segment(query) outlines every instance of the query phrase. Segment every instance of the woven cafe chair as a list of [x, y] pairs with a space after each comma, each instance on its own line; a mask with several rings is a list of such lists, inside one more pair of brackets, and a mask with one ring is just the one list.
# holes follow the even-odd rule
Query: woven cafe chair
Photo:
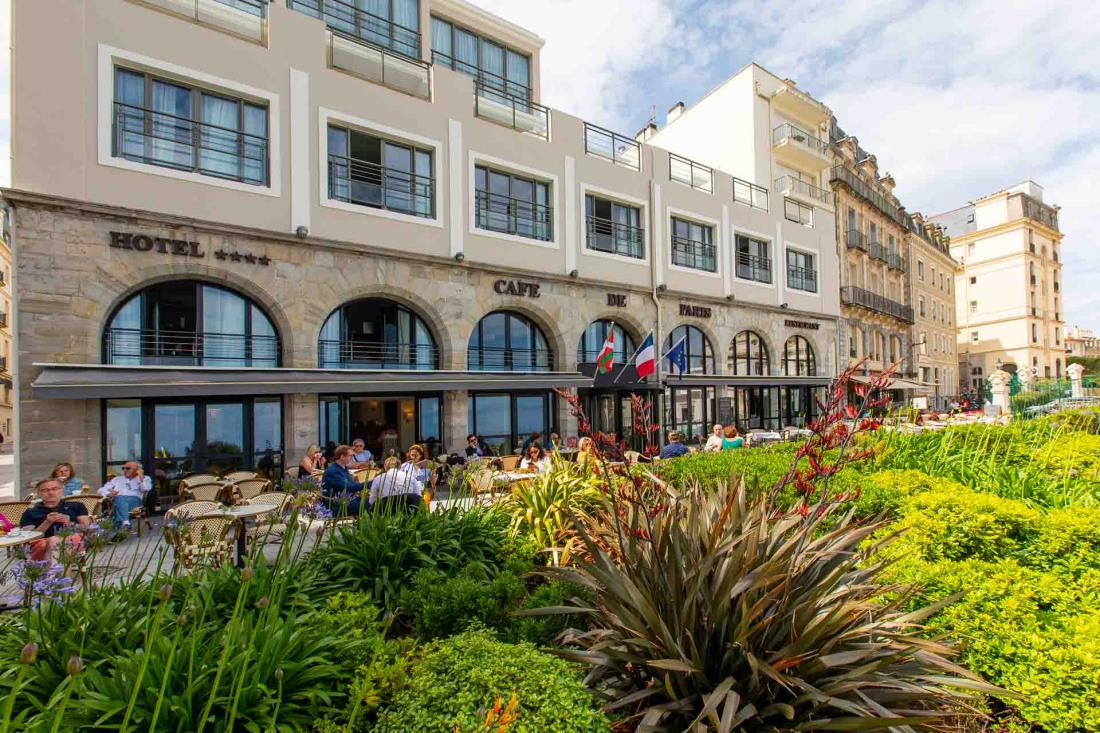
[[269, 490], [241, 503], [252, 506], [261, 505], [271, 505], [271, 511], [256, 516], [255, 525], [247, 530], [247, 536], [250, 542], [257, 539], [282, 538], [287, 529], [286, 518], [284, 514], [289, 505], [292, 498], [289, 493], [278, 491], [270, 491]]
[[62, 502], [73, 502], [82, 504], [87, 512], [91, 520], [94, 521], [100, 517], [100, 510], [103, 503], [103, 497], [95, 494], [75, 494], [63, 497]]
[[225, 480], [236, 483], [241, 481], [259, 478], [258, 474], [253, 471], [234, 471], [224, 476]]
[[232, 556], [233, 545], [228, 535], [234, 520], [231, 516], [208, 515], [188, 519], [177, 532], [173, 533], [177, 569], [181, 562], [184, 568], [190, 569], [199, 564], [211, 564], [216, 567], [221, 565]]
[[10, 501], [8, 502], [0, 502], [0, 514], [14, 527], [18, 527], [22, 515], [25, 510], [31, 506], [32, 501]]
[[192, 500], [201, 501], [219, 501], [224, 497], [227, 492], [228, 487], [224, 484], [215, 482], [192, 485], [188, 486], [185, 490], [185, 495], [189, 496]]
[[210, 483], [218, 481], [218, 478], [212, 474], [204, 473], [202, 474], [193, 474], [180, 480], [179, 485], [181, 491], [191, 486], [201, 484]]
[[493, 470], [483, 469], [467, 475], [467, 483], [475, 502], [478, 500], [479, 495], [489, 494], [491, 500], [495, 499], [495, 494], [496, 484]]
[[233, 489], [237, 496], [243, 501], [248, 501], [271, 489], [271, 482], [266, 479], [251, 478], [246, 480], [238, 481], [233, 484]]
[[517, 468], [521, 460], [521, 456], [512, 454], [514, 455], [508, 455], [500, 457], [501, 470], [508, 472], [515, 471]]

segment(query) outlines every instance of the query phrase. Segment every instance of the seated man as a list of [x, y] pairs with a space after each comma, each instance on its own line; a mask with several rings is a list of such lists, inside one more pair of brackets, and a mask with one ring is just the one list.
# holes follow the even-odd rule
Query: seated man
[[683, 437], [679, 431], [671, 431], [668, 436], [669, 442], [660, 450], [659, 458], [664, 459], [668, 459], [682, 456], [689, 453], [688, 447], [682, 443]]
[[370, 502], [372, 507], [385, 506], [391, 504], [402, 504], [409, 508], [419, 507], [423, 500], [424, 485], [417, 476], [415, 464], [407, 463], [403, 465], [399, 464], [396, 459], [388, 459], [385, 465], [386, 470], [372, 480], [370, 488]]
[[[57, 479], [45, 479], [37, 483], [35, 490], [41, 502], [32, 505], [24, 511], [18, 524], [22, 527], [44, 532], [44, 537], [30, 543], [32, 560], [46, 560], [56, 562], [62, 538], [57, 536], [60, 531], [67, 528], [87, 527], [90, 523], [90, 518], [84, 504], [75, 501], [69, 502], [62, 502], [63, 488]], [[82, 540], [81, 534], [75, 533], [69, 537], [69, 542], [78, 549]]]
[[115, 476], [97, 491], [102, 496], [111, 498], [113, 505], [113, 514], [114, 526], [128, 531], [131, 530], [130, 511], [142, 506], [146, 493], [152, 489], [152, 480], [143, 473], [140, 463], [136, 461], [128, 461], [123, 466], [121, 476]]
[[358, 494], [363, 490], [364, 484], [356, 481], [349, 468], [354, 458], [352, 448], [346, 445], [340, 445], [335, 448], [333, 459], [324, 470], [321, 482], [322, 494], [328, 507], [337, 516], [354, 516], [360, 513], [361, 498]]
[[372, 453], [365, 447], [365, 441], [361, 438], [357, 438], [352, 441], [353, 462], [349, 465], [349, 469], [355, 470], [365, 468], [370, 468], [373, 464], [373, 458]]

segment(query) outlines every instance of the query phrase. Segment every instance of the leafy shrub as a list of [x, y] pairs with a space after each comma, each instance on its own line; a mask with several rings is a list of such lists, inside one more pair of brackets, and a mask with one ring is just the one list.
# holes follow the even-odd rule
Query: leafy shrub
[[1045, 514], [1024, 561], [1027, 565], [1042, 570], [1052, 570], [1078, 577], [1088, 569], [1100, 571], [1100, 509], [1075, 508], [1062, 510], [1053, 510]]
[[[559, 615], [519, 615], [511, 619], [504, 632], [507, 641], [528, 642], [541, 647], [549, 647], [554, 645], [559, 637], [569, 628], [584, 625], [584, 616], [580, 614], [563, 614]], [[584, 604], [591, 600], [592, 595], [587, 589], [569, 583], [553, 580], [548, 583], [540, 584], [523, 603], [522, 610], [565, 606], [570, 599], [577, 598]]]
[[847, 514], [827, 530], [823, 527], [838, 505], [815, 505], [806, 517], [778, 510], [770, 493], [720, 485], [714, 488], [691, 485], [668, 492], [659, 509], [629, 502], [607, 511], [623, 517], [619, 526], [585, 527], [586, 556], [571, 568], [550, 568], [546, 574], [591, 588], [598, 598], [592, 607], [576, 611], [585, 614], [592, 629], [566, 636], [580, 651], [562, 650], [561, 655], [589, 665], [589, 684], [622, 704], [637, 706], [643, 725], [681, 731], [705, 724], [721, 730], [810, 729], [830, 718], [833, 729], [870, 730], [921, 724], [912, 711], [922, 709], [933, 719], [963, 708], [960, 689], [983, 686], [974, 678], [964, 679], [946, 657], [954, 654], [948, 647], [914, 637], [913, 620], [900, 612], [901, 600], [882, 601], [888, 587], [880, 580], [881, 566], [861, 567], [858, 546], [873, 528], [860, 526]]
[[512, 572], [502, 571], [487, 581], [479, 572], [461, 573], [453, 577], [448, 577], [438, 570], [426, 569], [420, 571], [413, 577], [411, 585], [401, 596], [401, 608], [410, 618], [411, 628], [418, 638], [426, 640], [448, 636], [464, 630], [473, 623], [500, 629], [506, 625], [509, 612], [518, 606], [526, 590], [524, 582]]
[[659, 464], [659, 477], [670, 484], [680, 484], [689, 479], [705, 486], [713, 486], [729, 483], [734, 475], [743, 475], [750, 487], [757, 483], [762, 487], [769, 488], [787, 473], [797, 448], [795, 443], [782, 443], [764, 447], [748, 449], [739, 449], [717, 452], [699, 452]]
[[532, 479], [515, 484], [502, 506], [511, 516], [511, 529], [514, 534], [528, 535], [539, 549], [551, 548], [550, 561], [554, 564], [568, 561], [574, 515], [586, 511], [595, 503], [600, 494], [601, 477], [593, 473], [587, 473], [576, 465], [555, 458], [552, 470], [536, 475]]
[[896, 518], [902, 510], [908, 498], [927, 491], [966, 491], [965, 487], [951, 480], [932, 476], [917, 470], [898, 470], [892, 469], [867, 475], [845, 476], [846, 482], [859, 487], [860, 493], [853, 503], [858, 518], [885, 517]]
[[487, 579], [503, 564], [509, 546], [507, 516], [494, 510], [453, 510], [439, 512], [365, 514], [355, 523], [336, 530], [330, 540], [311, 555], [311, 563], [315, 565], [319, 584], [338, 590], [352, 590], [367, 594], [378, 604], [389, 610], [396, 609], [401, 594], [416, 573], [423, 569], [436, 569], [449, 576], [460, 571], [478, 574]]
[[530, 644], [510, 644], [500, 641], [486, 630], [474, 630], [431, 644], [414, 664], [406, 688], [397, 693], [390, 704], [379, 716], [376, 733], [451, 733], [455, 730], [480, 730], [488, 710], [499, 700], [506, 702], [514, 695], [517, 701], [518, 719], [508, 729], [509, 733], [590, 733], [609, 730], [607, 721], [594, 705], [591, 697], [568, 662], [538, 651]]
[[1032, 421], [1033, 424], [1049, 426], [1054, 431], [1083, 432], [1093, 435], [1100, 434], [1100, 408], [1096, 407], [1065, 410], [1049, 415], [1045, 415]]

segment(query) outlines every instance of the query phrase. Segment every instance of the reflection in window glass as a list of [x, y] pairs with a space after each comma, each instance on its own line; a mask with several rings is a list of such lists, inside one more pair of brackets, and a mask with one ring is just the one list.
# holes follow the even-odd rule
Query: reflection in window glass
[[141, 400], [108, 400], [106, 406], [106, 461], [108, 465], [108, 473], [116, 473], [121, 464], [129, 460], [141, 459], [143, 438]]

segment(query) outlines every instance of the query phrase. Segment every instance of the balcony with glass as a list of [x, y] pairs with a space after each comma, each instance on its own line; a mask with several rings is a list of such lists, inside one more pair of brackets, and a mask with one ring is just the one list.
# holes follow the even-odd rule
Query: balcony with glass
[[670, 153], [669, 158], [669, 170], [670, 180], [682, 183], [702, 192], [713, 193], [713, 171], [710, 167], [704, 166], [689, 159]]
[[817, 274], [813, 254], [787, 249], [787, 288], [813, 293], [817, 293]]
[[141, 0], [145, 4], [150, 5], [201, 24], [262, 44], [266, 39], [268, 0]]
[[914, 322], [913, 311], [912, 307], [860, 287], [854, 286], [842, 286], [841, 291], [841, 300], [843, 304], [859, 306], [878, 313], [896, 318], [910, 324]]
[[586, 122], [584, 126], [584, 144], [586, 153], [635, 170], [640, 170], [640, 144], [630, 138]]
[[549, 205], [551, 190], [548, 183], [491, 169], [485, 166], [476, 166], [474, 190], [475, 226], [480, 229], [546, 242], [553, 240], [553, 208]]
[[645, 241], [640, 209], [592, 195], [586, 195], [586, 247], [590, 250], [637, 259], [645, 259]]
[[833, 207], [833, 196], [832, 192], [789, 175], [784, 175], [775, 180], [775, 191], [785, 196], [791, 196], [805, 200], [812, 204], [821, 204], [829, 207]]
[[737, 278], [768, 284], [772, 284], [772, 262], [769, 251], [770, 244], [763, 240], [758, 240], [738, 234], [735, 238], [736, 253], [735, 258], [735, 270]]
[[796, 168], [810, 170], [820, 169], [830, 163], [829, 144], [807, 130], [790, 123], [782, 123], [774, 128], [772, 136], [773, 148], [777, 157], [782, 160], [788, 161]]
[[330, 199], [423, 218], [434, 218], [435, 182], [432, 172], [432, 152], [356, 131], [330, 126], [328, 132], [328, 189]]
[[672, 218], [671, 252], [673, 265], [712, 273], [717, 271], [716, 247], [713, 243], [713, 227], [676, 218]]
[[765, 211], [769, 211], [769, 194], [767, 188], [733, 176], [733, 197], [734, 201]]
[[419, 31], [419, 11], [418, 0], [306, 0], [286, 0], [290, 9], [323, 20], [331, 30], [347, 39], [400, 55], [411, 60], [419, 61], [421, 56], [421, 35]]

